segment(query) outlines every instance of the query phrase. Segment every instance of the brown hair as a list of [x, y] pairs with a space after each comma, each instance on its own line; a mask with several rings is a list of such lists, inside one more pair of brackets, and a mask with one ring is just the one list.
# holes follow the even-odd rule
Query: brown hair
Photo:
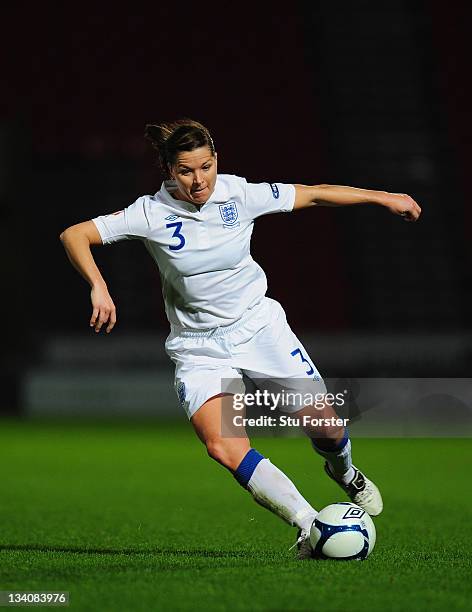
[[192, 151], [198, 148], [208, 146], [213, 156], [215, 155], [215, 151], [214, 144], [208, 129], [198, 122], [191, 119], [180, 119], [170, 122], [165, 122], [158, 124], [147, 124], [145, 128], [145, 138], [149, 140], [154, 148], [158, 151], [159, 161], [162, 169], [167, 176], [169, 173], [169, 169], [175, 162], [179, 153], [183, 151]]

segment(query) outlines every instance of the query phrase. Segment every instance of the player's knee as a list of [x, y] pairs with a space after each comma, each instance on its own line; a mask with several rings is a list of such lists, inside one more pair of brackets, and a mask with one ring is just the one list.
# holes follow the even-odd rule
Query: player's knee
[[244, 451], [237, 447], [231, 444], [229, 440], [227, 441], [220, 438], [206, 440], [206, 447], [208, 455], [213, 459], [225, 467], [232, 470], [236, 469], [240, 462]]
[[206, 441], [206, 447], [208, 455], [213, 459], [218, 462], [224, 464], [227, 454], [224, 444], [221, 439], [217, 438], [215, 439], [211, 439]]

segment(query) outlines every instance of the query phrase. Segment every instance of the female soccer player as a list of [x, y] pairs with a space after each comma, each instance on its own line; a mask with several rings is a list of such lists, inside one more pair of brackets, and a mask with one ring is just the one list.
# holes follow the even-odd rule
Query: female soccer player
[[[217, 155], [209, 131], [197, 121], [185, 120], [146, 126], [146, 136], [157, 150], [161, 166], [167, 177], [155, 195], [141, 197], [124, 210], [71, 226], [60, 235], [71, 262], [91, 286], [92, 315], [89, 324], [98, 332], [105, 326], [108, 334], [116, 324], [116, 309], [105, 282], [93, 258], [90, 246], [137, 238], [143, 241], [160, 270], [165, 307], [171, 330], [166, 343], [166, 351], [175, 364], [175, 386], [179, 400], [210, 456], [232, 472], [238, 482], [250, 492], [256, 501], [299, 529], [298, 544], [300, 559], [311, 556], [308, 534], [317, 512], [302, 496], [287, 476], [252, 447], [244, 431], [232, 436], [224, 433], [225, 405], [244, 375], [259, 384], [263, 381], [278, 384], [281, 379], [289, 390], [299, 389], [308, 382], [316, 392], [323, 388], [323, 382], [305, 349], [288, 325], [281, 304], [265, 296], [267, 284], [264, 272], [250, 255], [250, 241], [254, 220], [262, 215], [324, 205], [341, 206], [365, 203], [378, 204], [410, 221], [417, 220], [422, 210], [409, 195], [322, 184], [313, 186], [272, 183], [250, 184], [242, 177], [217, 173]], [[351, 445], [346, 428], [333, 424], [334, 408], [326, 401], [321, 408], [286, 405], [285, 410], [297, 416], [316, 414], [322, 425], [305, 427], [315, 451], [324, 457], [326, 473], [341, 486], [352, 501], [374, 516], [382, 512], [382, 498], [376, 486], [351, 463]]]

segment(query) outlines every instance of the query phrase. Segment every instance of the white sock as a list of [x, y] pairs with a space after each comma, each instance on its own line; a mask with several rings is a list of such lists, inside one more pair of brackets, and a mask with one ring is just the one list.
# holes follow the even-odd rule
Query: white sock
[[347, 484], [354, 478], [354, 470], [352, 466], [351, 441], [348, 439], [346, 444], [339, 450], [329, 451], [325, 451], [318, 449], [313, 441], [313, 446], [317, 453], [324, 457], [328, 464], [329, 468], [335, 479]]
[[302, 496], [288, 477], [267, 459], [265, 458], [258, 463], [247, 484], [247, 488], [251, 493], [256, 502], [273, 512], [291, 525], [296, 526], [303, 530], [309, 530], [317, 512]]

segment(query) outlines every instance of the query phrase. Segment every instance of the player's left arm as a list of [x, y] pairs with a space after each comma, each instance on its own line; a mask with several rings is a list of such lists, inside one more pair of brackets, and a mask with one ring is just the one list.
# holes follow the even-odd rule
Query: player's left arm
[[359, 204], [377, 204], [385, 207], [393, 213], [401, 216], [408, 221], [416, 221], [419, 217], [421, 213], [421, 208], [410, 195], [405, 194], [363, 189], [345, 186], [323, 184], [311, 186], [295, 184], [295, 197], [294, 210], [316, 206], [343, 206]]

